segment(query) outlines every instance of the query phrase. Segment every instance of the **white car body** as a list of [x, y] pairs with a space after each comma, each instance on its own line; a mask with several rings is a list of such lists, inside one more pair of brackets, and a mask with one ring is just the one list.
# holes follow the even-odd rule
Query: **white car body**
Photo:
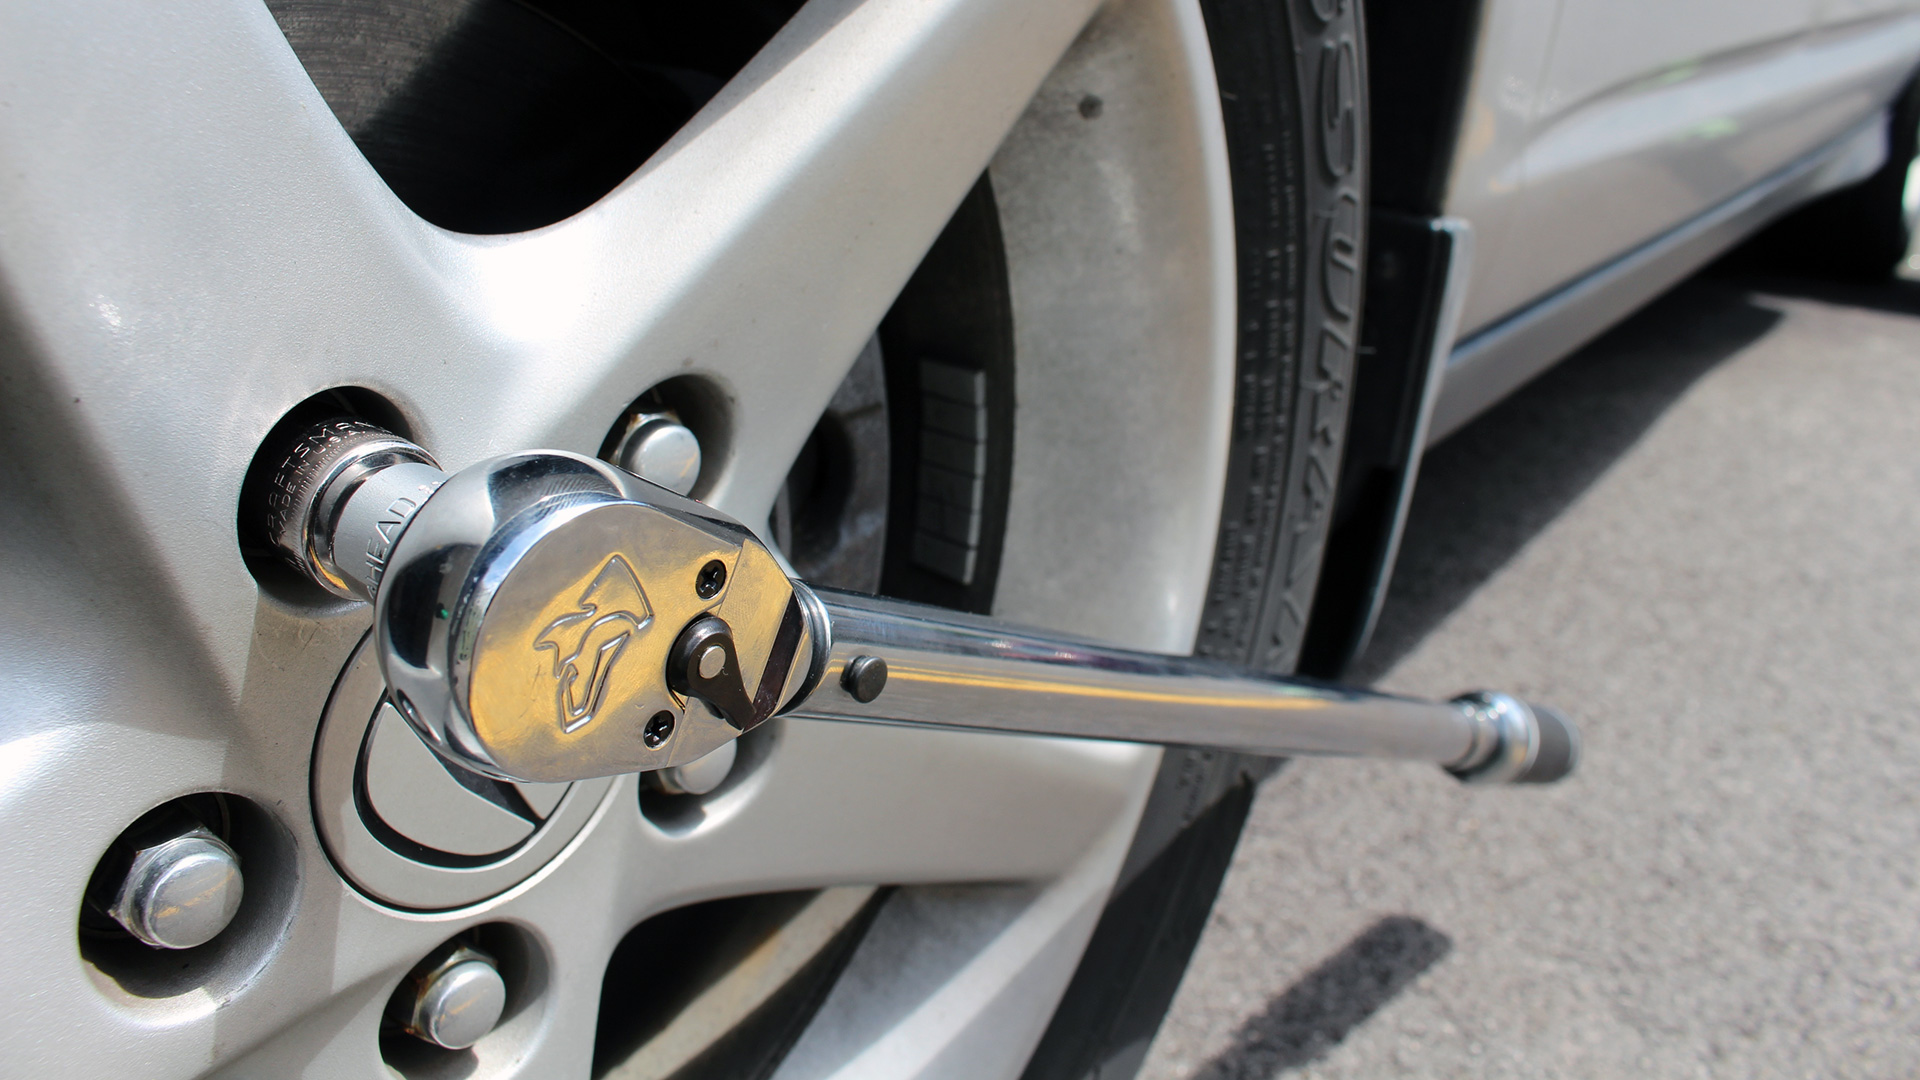
[[[1920, 62], [1920, 4], [1892, 0], [1488, 0], [1445, 196], [1445, 213], [1470, 223], [1475, 239], [1456, 348], [1430, 436], [1438, 439], [1631, 306], [1657, 292], [1786, 205], [1866, 176], [1884, 159], [1884, 110]], [[1524, 358], [1489, 357], [1513, 322], [1637, 252], [1744, 198], [1755, 205], [1712, 243], [1692, 247], [1692, 257], [1629, 268], [1631, 300], [1602, 305], [1606, 316], [1581, 320], [1580, 331], [1532, 338]]]

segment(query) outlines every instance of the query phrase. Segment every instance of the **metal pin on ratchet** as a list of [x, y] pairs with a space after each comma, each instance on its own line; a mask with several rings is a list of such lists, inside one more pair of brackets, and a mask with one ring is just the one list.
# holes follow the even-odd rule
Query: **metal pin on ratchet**
[[1133, 652], [915, 604], [809, 587], [792, 579], [748, 529], [717, 511], [596, 460], [554, 450], [508, 455], [447, 475], [423, 450], [358, 420], [340, 420], [315, 428], [289, 453], [276, 478], [269, 530], [278, 549], [310, 578], [336, 593], [374, 602], [377, 655], [397, 709], [431, 746], [453, 761], [487, 774], [520, 781], [562, 781], [685, 765], [776, 715], [1213, 747], [1269, 755], [1344, 755], [1433, 762], [1467, 782], [1549, 782], [1571, 773], [1579, 757], [1579, 733], [1562, 714], [1493, 692], [1436, 703], [1254, 672], [1200, 659]]

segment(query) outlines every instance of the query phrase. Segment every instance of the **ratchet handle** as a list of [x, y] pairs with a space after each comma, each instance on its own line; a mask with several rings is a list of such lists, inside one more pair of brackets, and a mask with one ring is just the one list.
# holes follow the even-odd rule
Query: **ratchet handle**
[[796, 580], [744, 525], [720, 512], [595, 459], [555, 450], [507, 454], [447, 474], [422, 449], [374, 426], [346, 419], [309, 431], [278, 473], [269, 532], [286, 559], [338, 595], [372, 601], [374, 646], [393, 706], [433, 750], [475, 772], [516, 781], [557, 782], [687, 765], [780, 713], [849, 721], [1212, 747], [1276, 756], [1315, 754], [1431, 761], [1467, 784], [1547, 783], [1568, 775], [1579, 760], [1579, 736], [1563, 714], [1491, 691], [1435, 702], [1275, 675], [1196, 658], [1135, 652], [897, 600], [814, 589]]

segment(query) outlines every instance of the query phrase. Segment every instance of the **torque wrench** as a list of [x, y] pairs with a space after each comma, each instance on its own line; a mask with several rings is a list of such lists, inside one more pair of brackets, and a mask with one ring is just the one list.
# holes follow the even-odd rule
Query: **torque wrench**
[[597, 460], [554, 450], [505, 455], [447, 474], [423, 449], [359, 420], [336, 420], [305, 432], [275, 473], [266, 526], [274, 545], [300, 572], [336, 594], [373, 603], [377, 657], [396, 708], [435, 750], [469, 769], [510, 780], [555, 782], [686, 765], [776, 715], [1209, 747], [1260, 754], [1356, 756], [1432, 762], [1468, 783], [1549, 782], [1571, 773], [1580, 755], [1578, 730], [1560, 712], [1489, 691], [1434, 702], [1252, 671], [1202, 659], [1131, 651], [919, 604], [814, 588], [791, 578], [749, 529], [725, 514]]

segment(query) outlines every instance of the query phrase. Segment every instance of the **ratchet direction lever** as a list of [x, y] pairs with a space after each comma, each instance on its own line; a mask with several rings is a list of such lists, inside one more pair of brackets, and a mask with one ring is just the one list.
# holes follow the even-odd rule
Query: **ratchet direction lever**
[[690, 763], [775, 715], [1203, 746], [1270, 755], [1342, 755], [1429, 761], [1467, 782], [1548, 782], [1570, 774], [1579, 759], [1579, 733], [1560, 713], [1497, 692], [1426, 701], [1251, 671], [1201, 659], [1134, 652], [922, 605], [810, 587], [792, 578], [748, 529], [720, 512], [596, 460], [555, 450], [496, 457], [449, 475], [422, 449], [362, 421], [343, 418], [308, 430], [275, 471], [265, 523], [275, 547], [305, 575], [337, 595], [373, 602], [377, 657], [397, 710], [435, 750], [470, 769], [512, 780], [551, 783]]

